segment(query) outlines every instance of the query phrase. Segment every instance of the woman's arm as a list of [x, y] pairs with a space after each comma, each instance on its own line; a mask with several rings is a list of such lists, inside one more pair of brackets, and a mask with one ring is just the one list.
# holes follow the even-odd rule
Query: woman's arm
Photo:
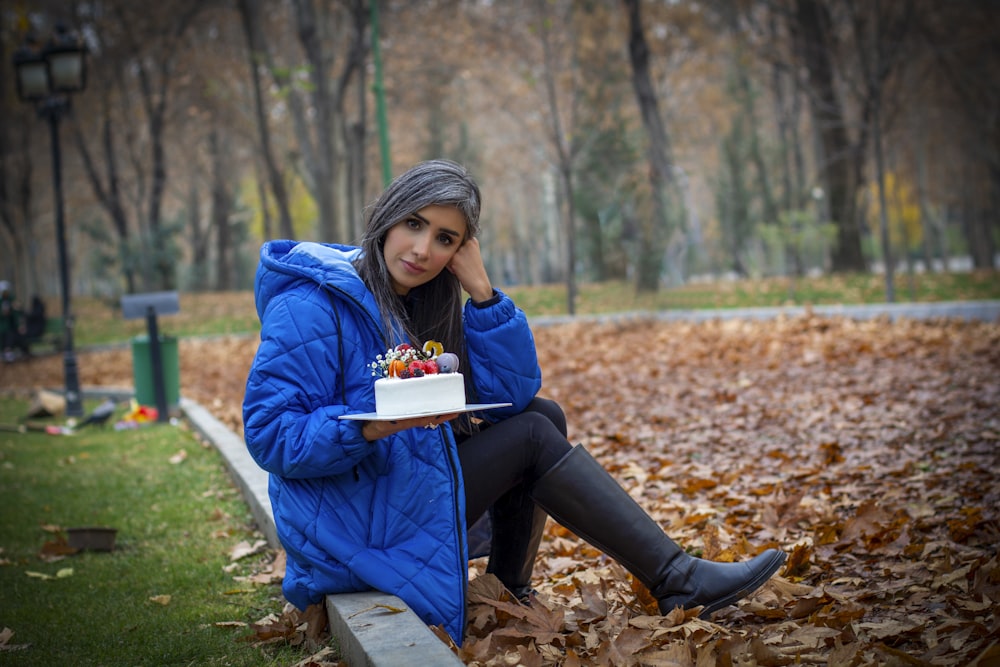
[[477, 402], [512, 402], [512, 407], [489, 412], [489, 416], [501, 416], [518, 413], [524, 409], [541, 388], [541, 375], [533, 336], [524, 313], [502, 291], [496, 290], [497, 302], [482, 308], [470, 301], [464, 308], [464, 320], [468, 357], [471, 364]]
[[[474, 399], [480, 402], [510, 402], [515, 405], [506, 411], [521, 412], [541, 387], [541, 378], [533, 337], [524, 314], [506, 295], [494, 289], [485, 268], [478, 239], [472, 238], [465, 242], [447, 266], [458, 278], [464, 290], [470, 295], [471, 303], [466, 304], [464, 315], [467, 348], [477, 395]], [[498, 416], [505, 414], [502, 410], [491, 414]]]
[[351, 359], [357, 341], [343, 341], [347, 351], [341, 356], [340, 332], [334, 322], [331, 302], [310, 286], [308, 290], [294, 291], [279, 295], [272, 300], [262, 318], [261, 340], [247, 380], [243, 408], [245, 438], [249, 452], [263, 469], [278, 475], [301, 478], [318, 477], [346, 472], [371, 452], [371, 445], [362, 433], [363, 424], [357, 421], [337, 419], [340, 415], [367, 410], [365, 388], [370, 382], [370, 371], [360, 368], [340, 369], [341, 358]]
[[463, 288], [475, 302], [484, 302], [493, 297], [493, 288], [482, 258], [479, 240], [473, 237], [467, 240], [459, 249], [448, 265], [448, 269], [455, 274]]

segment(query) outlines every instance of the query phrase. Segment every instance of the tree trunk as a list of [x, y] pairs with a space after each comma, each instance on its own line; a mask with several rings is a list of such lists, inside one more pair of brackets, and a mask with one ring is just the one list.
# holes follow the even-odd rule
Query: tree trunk
[[[132, 60], [129, 66], [134, 68], [134, 75], [138, 82], [142, 106], [145, 114], [148, 148], [143, 154], [149, 156], [150, 187], [147, 204], [146, 225], [148, 230], [147, 253], [154, 260], [143, 264], [151, 269], [149, 289], [172, 289], [176, 283], [173, 259], [164, 251], [168, 244], [165, 231], [162, 226], [162, 210], [168, 177], [167, 158], [164, 146], [169, 94], [182, 37], [204, 4], [193, 0], [179, 5], [163, 15], [166, 22], [156, 36], [135, 32], [142, 21], [132, 21], [127, 13], [136, 9], [125, 5], [115, 6], [111, 9], [117, 17], [127, 44], [127, 51]], [[155, 39], [159, 48], [153, 53], [143, 38]]]
[[653, 204], [653, 218], [651, 224], [641, 225], [640, 255], [637, 273], [637, 290], [642, 291], [656, 291], [659, 286], [659, 275], [662, 268], [662, 250], [673, 231], [667, 196], [667, 188], [674, 189], [671, 150], [668, 136], [661, 118], [649, 68], [649, 51], [643, 30], [639, 0], [623, 0], [629, 19], [629, 53], [632, 70], [632, 81], [648, 140], [649, 179]]
[[[986, 200], [992, 203], [990, 219], [986, 222], [985, 233], [988, 244], [986, 266], [981, 268], [997, 269], [996, 256], [996, 245], [994, 239], [1000, 236], [1000, 217], [997, 213], [1000, 209], [1000, 164], [995, 160], [997, 153], [994, 148], [994, 160], [989, 166], [990, 179], [989, 184], [990, 191]], [[1000, 137], [1000, 133], [994, 132], [994, 136]]]
[[885, 169], [881, 144], [880, 111], [880, 100], [876, 96], [872, 109], [873, 133], [873, 142], [876, 172], [876, 178], [879, 202], [879, 225], [883, 259], [886, 296], [886, 302], [891, 303], [895, 302], [895, 296], [894, 275], [895, 267], [889, 233], [887, 200], [885, 193]]
[[[367, 95], [368, 91], [366, 67], [362, 66], [357, 69], [357, 80], [355, 88], [357, 99], [357, 118], [350, 126], [347, 155], [349, 188], [349, 194], [347, 202], [347, 223], [350, 243], [363, 236], [363, 225], [361, 212], [365, 206], [366, 176], [365, 161], [367, 129], [366, 123], [367, 115]], [[355, 2], [353, 13], [355, 30], [359, 35], [356, 41], [363, 46], [365, 42], [364, 37], [366, 25], [364, 2]], [[379, 37], [375, 34], [372, 41]]]
[[188, 202], [187, 206], [189, 235], [191, 252], [191, 279], [190, 288], [197, 291], [203, 291], [210, 288], [208, 264], [208, 248], [206, 240], [207, 235], [202, 225], [202, 217], [201, 196], [199, 185], [202, 179], [200, 174], [193, 169], [189, 174]]
[[811, 84], [810, 105], [815, 130], [819, 138], [819, 161], [821, 178], [825, 185], [830, 215], [837, 228], [837, 243], [832, 253], [833, 271], [866, 271], [856, 210], [855, 198], [858, 185], [854, 167], [856, 147], [852, 145], [847, 132], [845, 116], [836, 88], [829, 38], [831, 23], [827, 9], [817, 0], [797, 0], [795, 18], [799, 33], [799, 44]]
[[[266, 186], [267, 178], [262, 174], [259, 162], [255, 160], [255, 175], [257, 194], [260, 205], [262, 232], [264, 240], [275, 238], [273, 217], [271, 211], [269, 190]], [[281, 238], [292, 238], [293, 234], [288, 235], [282, 234]]]
[[309, 65], [312, 105], [314, 115], [314, 130], [313, 134], [314, 152], [313, 176], [314, 184], [313, 194], [319, 213], [319, 236], [326, 241], [345, 241], [337, 232], [336, 213], [334, 200], [335, 182], [334, 128], [334, 110], [328, 76], [329, 64], [325, 55], [319, 34], [320, 30], [313, 0], [295, 0], [293, 3], [298, 37]]
[[209, 146], [211, 157], [212, 172], [211, 215], [212, 227], [215, 233], [216, 247], [215, 265], [216, 269], [216, 289], [222, 291], [233, 289], [232, 259], [233, 255], [229, 218], [231, 203], [226, 177], [227, 171], [223, 157], [224, 151], [218, 130], [213, 127], [209, 136]]
[[[283, 176], [274, 157], [270, 131], [259, 74], [259, 64], [268, 50], [265, 35], [260, 26], [260, 13], [259, 0], [240, 0], [239, 5], [244, 31], [248, 46], [248, 55], [258, 132], [260, 153], [265, 166], [266, 174], [278, 213], [280, 233], [283, 238], [290, 239], [295, 237], [289, 208], [289, 199]], [[263, 196], [260, 204], [265, 205]], [[264, 237], [270, 238], [269, 232]]]
[[114, 133], [115, 124], [111, 118], [108, 106], [104, 103], [103, 110], [104, 114], [101, 125], [101, 146], [104, 162], [105, 176], [101, 177], [78, 124], [73, 123], [73, 134], [78, 152], [94, 193], [111, 220], [118, 244], [118, 254], [121, 264], [121, 273], [126, 285], [126, 293], [130, 294], [135, 293], [137, 285], [135, 272], [129, 253], [129, 225], [122, 196], [120, 179], [115, 148]]
[[[16, 152], [11, 149], [8, 132], [9, 123], [2, 123], [0, 129], [0, 155], [5, 156], [0, 161], [0, 227], [11, 242], [0, 255], [0, 265], [4, 272], [0, 279], [13, 281], [15, 293], [23, 296], [40, 292], [37, 268], [31, 252], [33, 245], [33, 229], [29, 223], [31, 206], [33, 169], [30, 146], [30, 134], [25, 127], [20, 133], [19, 160], [12, 159]], [[12, 184], [16, 186], [12, 190], [7, 187]], [[0, 104], [4, 100], [0, 92]]]
[[733, 63], [739, 100], [746, 123], [751, 161], [756, 170], [756, 174], [762, 205], [764, 222], [776, 225], [779, 221], [779, 214], [772, 187], [769, 168], [764, 158], [759, 139], [759, 121], [756, 114], [755, 93], [747, 70], [743, 46], [738, 23], [739, 17], [736, 10], [725, 13], [729, 21], [729, 28], [734, 45]]
[[[319, 234], [326, 241], [349, 242], [351, 233], [350, 219], [355, 213], [348, 210], [351, 170], [346, 163], [349, 142], [343, 105], [346, 93], [356, 72], [364, 65], [367, 48], [365, 41], [367, 17], [363, 0], [351, 0], [348, 7], [352, 17], [344, 65], [337, 74], [333, 72], [332, 45], [343, 41], [344, 31], [334, 35], [326, 35], [344, 23], [340, 15], [325, 14], [318, 16], [314, 0], [293, 0], [293, 9], [297, 34], [309, 66], [310, 84], [312, 88], [310, 110], [314, 119], [311, 133], [306, 118], [307, 112], [293, 89], [289, 95], [289, 107], [307, 171], [304, 179], [317, 205], [319, 213]], [[320, 10], [337, 11], [324, 4]]]
[[162, 225], [162, 202], [167, 182], [167, 166], [165, 150], [163, 142], [166, 90], [160, 93], [161, 103], [155, 105], [155, 113], [151, 115], [149, 125], [152, 167], [152, 176], [148, 215], [148, 221], [156, 259], [154, 263], [156, 282], [155, 289], [172, 289], [175, 285], [174, 265], [158, 250], [162, 248], [165, 237]]
[[544, 3], [540, 3], [539, 22], [544, 64], [544, 77], [551, 139], [556, 153], [561, 205], [557, 209], [562, 217], [562, 225], [565, 235], [566, 253], [565, 278], [567, 290], [567, 314], [574, 315], [577, 296], [577, 289], [575, 272], [576, 266], [575, 212], [573, 190], [573, 151], [564, 132], [560, 107], [555, 81], [557, 65], [551, 42], [551, 32], [549, 28], [549, 18], [544, 11]]
[[919, 107], [916, 111], [915, 122], [912, 128], [911, 142], [915, 147], [915, 165], [917, 172], [917, 192], [923, 232], [924, 236], [923, 251], [927, 273], [935, 271], [934, 263], [935, 255], [941, 260], [942, 270], [947, 270], [947, 253], [943, 244], [943, 234], [939, 235], [938, 225], [929, 202], [928, 192], [926, 124], [924, 110]]

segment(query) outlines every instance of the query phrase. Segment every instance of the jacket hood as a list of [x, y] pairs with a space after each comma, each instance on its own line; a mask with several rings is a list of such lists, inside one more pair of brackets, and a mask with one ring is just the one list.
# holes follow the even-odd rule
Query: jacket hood
[[314, 282], [319, 286], [335, 288], [366, 307], [372, 314], [377, 312], [373, 299], [361, 280], [352, 262], [362, 254], [362, 249], [352, 246], [288, 240], [274, 240], [265, 243], [261, 248], [255, 284], [255, 298], [258, 317], [262, 317], [274, 295], [284, 292], [293, 284], [302, 281]]

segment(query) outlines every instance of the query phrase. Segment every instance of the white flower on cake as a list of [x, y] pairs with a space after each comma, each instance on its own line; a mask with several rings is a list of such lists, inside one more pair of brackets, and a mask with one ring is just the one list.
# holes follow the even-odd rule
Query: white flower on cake
[[370, 364], [372, 375], [378, 378], [375, 382], [376, 412], [381, 416], [403, 416], [421, 414], [442, 414], [463, 410], [465, 405], [464, 377], [458, 372], [459, 362], [457, 355], [444, 351], [440, 342], [428, 340], [420, 350], [407, 343], [401, 344], [380, 355]]
[[458, 355], [444, 352], [442, 344], [436, 341], [426, 341], [421, 351], [406, 342], [389, 349], [385, 354], [377, 355], [376, 360], [370, 364], [373, 376], [383, 378], [395, 378], [406, 379], [441, 373], [450, 373], [457, 372], [459, 365]]

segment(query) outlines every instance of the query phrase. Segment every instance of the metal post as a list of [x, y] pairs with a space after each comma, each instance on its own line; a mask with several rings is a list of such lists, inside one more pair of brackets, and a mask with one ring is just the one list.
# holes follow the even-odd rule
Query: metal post
[[66, 247], [61, 169], [61, 160], [59, 126], [62, 112], [68, 104], [68, 100], [51, 97], [42, 104], [41, 112], [49, 122], [50, 130], [53, 177], [53, 186], [55, 197], [55, 216], [62, 295], [62, 311], [64, 323], [64, 346], [63, 350], [66, 409], [66, 416], [77, 417], [84, 415], [80, 390], [77, 363], [74, 350], [73, 333], [73, 318], [71, 306], [70, 271]]
[[152, 378], [158, 422], [165, 422], [169, 421], [168, 409], [161, 347], [155, 308], [150, 305], [147, 309], [147, 330], [150, 346], [150, 358]]

